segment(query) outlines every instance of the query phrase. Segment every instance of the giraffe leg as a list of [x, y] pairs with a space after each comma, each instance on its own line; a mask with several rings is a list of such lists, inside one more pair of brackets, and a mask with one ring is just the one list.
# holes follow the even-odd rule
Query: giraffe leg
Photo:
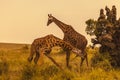
[[36, 57], [34, 58], [34, 62], [36, 65], [38, 61], [40, 56], [40, 53], [44, 53], [44, 51], [47, 51], [49, 54], [50, 50], [47, 48], [39, 48], [38, 52], [37, 50], [36, 53]]
[[38, 52], [36, 52], [36, 55], [34, 59], [34, 62], [36, 65], [40, 56], [40, 53]]
[[44, 55], [47, 56], [55, 65], [61, 69], [63, 68], [51, 57], [47, 54]]
[[85, 50], [85, 55], [87, 67], [88, 65], [89, 67], [88, 62], [88, 57], [86, 52]]
[[63, 68], [50, 56], [49, 55], [50, 51], [51, 53], [51, 49], [49, 48], [43, 48], [39, 51], [42, 53], [50, 59], [55, 65], [61, 69]]
[[28, 59], [29, 62], [31, 62], [33, 58], [33, 56], [29, 56]]
[[83, 62], [83, 61], [86, 59], [82, 57], [81, 60], [80, 66], [82, 66]]
[[31, 62], [33, 58], [34, 54], [34, 51], [32, 49], [28, 58], [28, 61]]
[[81, 67], [83, 63], [86, 58], [86, 63], [88, 67], [88, 59], [86, 51], [83, 51], [84, 57], [81, 57], [81, 61], [80, 65]]
[[70, 51], [67, 51], [66, 54], [66, 66], [69, 67], [69, 63], [70, 55]]

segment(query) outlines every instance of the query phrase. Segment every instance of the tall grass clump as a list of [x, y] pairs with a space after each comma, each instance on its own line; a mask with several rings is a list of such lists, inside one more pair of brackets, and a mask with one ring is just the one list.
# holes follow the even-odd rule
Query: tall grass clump
[[105, 53], [101, 54], [98, 52], [96, 53], [95, 53], [91, 59], [91, 66], [94, 68], [101, 68], [105, 70], [106, 71], [111, 70], [112, 69], [111, 62], [110, 64], [111, 56], [110, 58], [109, 53]]
[[55, 65], [51, 65], [45, 64], [41, 66], [39, 72], [40, 77], [41, 75], [41, 79], [46, 80], [48, 80], [55, 76], [59, 71], [59, 67], [58, 69]]
[[7, 60], [5, 56], [5, 52], [4, 51], [0, 51], [0, 80], [9, 80], [9, 73], [8, 75], [9, 71], [9, 62], [8, 64]]
[[34, 80], [32, 79], [36, 74], [36, 69], [37, 71], [36, 67], [30, 64], [26, 64], [23, 66], [22, 73], [21, 80]]
[[30, 64], [29, 66], [29, 64], [24, 66], [22, 72], [21, 80], [71, 80], [76, 77], [74, 75], [76, 74], [72, 72], [71, 71], [66, 69], [64, 70], [59, 69], [57, 66], [49, 64], [45, 63], [47, 64], [40, 65], [42, 66], [38, 65], [34, 65]]
[[120, 75], [119, 77], [120, 73], [120, 70], [115, 70], [113, 69], [109, 71], [105, 71], [104, 69], [100, 68], [95, 68], [91, 70], [92, 71], [87, 73], [81, 74], [81, 76], [77, 79], [75, 80], [120, 80]]
[[75, 77], [75, 73], [67, 69], [63, 70], [57, 73], [51, 80], [71, 80], [75, 79], [76, 75]]
[[41, 65], [37, 65], [27, 64], [28, 65], [24, 65], [23, 67], [21, 80], [48, 80], [52, 78], [52, 77], [58, 73], [59, 69], [55, 66], [51, 65], [46, 65], [46, 64], [39, 66]]
[[41, 68], [39, 72], [40, 72], [40, 75], [38, 76], [41, 76], [41, 80], [73, 80], [75, 77], [75, 73], [67, 69], [64, 69], [62, 70], [54, 65], [50, 65], [46, 64], [46, 65], [41, 66]]

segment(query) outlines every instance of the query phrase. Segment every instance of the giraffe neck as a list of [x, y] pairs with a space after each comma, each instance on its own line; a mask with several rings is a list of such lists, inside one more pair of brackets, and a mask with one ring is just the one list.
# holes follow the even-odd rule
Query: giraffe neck
[[67, 27], [68, 25], [60, 21], [54, 17], [54, 18], [53, 22], [63, 31], [64, 34], [67, 30]]

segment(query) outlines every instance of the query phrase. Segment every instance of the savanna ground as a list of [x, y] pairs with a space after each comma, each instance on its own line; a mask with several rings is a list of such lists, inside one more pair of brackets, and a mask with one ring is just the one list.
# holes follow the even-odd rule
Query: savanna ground
[[0, 43], [0, 80], [120, 80], [120, 69], [117, 68], [117, 69], [112, 68], [112, 67], [109, 62], [109, 58], [110, 58], [107, 54], [107, 53], [101, 55], [98, 51], [98, 48], [93, 49], [89, 48], [87, 48], [88, 57], [89, 61], [89, 67], [86, 66], [86, 62], [85, 61], [82, 67], [80, 67], [80, 57], [73, 59], [76, 56], [73, 54], [71, 55], [70, 62], [70, 69], [67, 69], [65, 63], [66, 65], [65, 53], [59, 48], [58, 47], [54, 48], [50, 55], [58, 62], [61, 67], [62, 65], [63, 70], [60, 69], [49, 60], [46, 56], [42, 55], [41, 54], [41, 58], [39, 60], [38, 65], [34, 65], [34, 62], [30, 63], [27, 62], [27, 59], [29, 55], [30, 51], [30, 45], [28, 44], [10, 44]]

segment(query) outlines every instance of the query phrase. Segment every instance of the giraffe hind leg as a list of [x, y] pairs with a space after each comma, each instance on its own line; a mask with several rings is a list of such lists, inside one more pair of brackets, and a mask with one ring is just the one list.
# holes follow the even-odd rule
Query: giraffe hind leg
[[30, 62], [33, 60], [34, 53], [31, 52], [27, 60]]
[[36, 65], [40, 56], [39, 52], [36, 52], [36, 55], [34, 59], [34, 62]]
[[33, 58], [34, 57], [29, 56], [31, 57], [28, 57], [28, 61], [31, 62]]
[[84, 59], [82, 56], [80, 65], [81, 67], [83, 63], [85, 59], [85, 58]]
[[86, 58], [86, 63], [88, 67], [88, 59], [86, 51], [85, 50], [83, 54], [85, 54], [84, 57], [81, 57], [81, 61], [80, 65], [81, 67], [83, 63]]
[[89, 66], [88, 63], [88, 57], [86, 52], [85, 59], [86, 57], [86, 62], [87, 66]]
[[31, 51], [29, 56], [27, 60], [30, 62], [32, 61], [34, 54], [34, 53], [35, 52]]

